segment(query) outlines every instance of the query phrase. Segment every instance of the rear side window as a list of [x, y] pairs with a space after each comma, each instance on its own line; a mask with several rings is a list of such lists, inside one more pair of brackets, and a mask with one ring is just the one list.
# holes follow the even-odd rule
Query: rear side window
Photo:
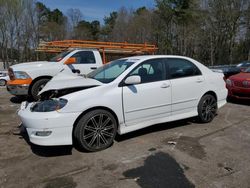
[[170, 79], [182, 78], [185, 77], [196, 76], [201, 75], [201, 72], [196, 65], [195, 65], [191, 62], [187, 60], [183, 59], [175, 58], [170, 58], [166, 60], [167, 65]]
[[94, 64], [96, 63], [94, 53], [91, 51], [81, 51], [76, 53], [71, 57], [75, 57], [76, 59], [76, 63], [74, 64]]

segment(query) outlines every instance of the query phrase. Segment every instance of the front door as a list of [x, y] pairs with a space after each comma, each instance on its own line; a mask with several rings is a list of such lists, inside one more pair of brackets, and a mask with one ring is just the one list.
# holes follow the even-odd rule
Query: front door
[[78, 51], [80, 52], [76, 52], [72, 57], [76, 58], [76, 63], [72, 64], [71, 69], [74, 69], [79, 70], [81, 74], [87, 74], [96, 69], [97, 68], [96, 63], [95, 57], [93, 52], [91, 51]]
[[164, 59], [152, 59], [154, 60], [149, 60], [142, 63], [131, 72], [128, 76], [137, 75], [141, 76], [141, 83], [136, 85], [126, 86], [123, 87], [123, 100], [124, 110], [125, 122], [127, 126], [136, 124], [140, 122], [168, 116], [171, 114], [171, 88], [170, 81], [166, 79], [166, 74], [164, 62]]

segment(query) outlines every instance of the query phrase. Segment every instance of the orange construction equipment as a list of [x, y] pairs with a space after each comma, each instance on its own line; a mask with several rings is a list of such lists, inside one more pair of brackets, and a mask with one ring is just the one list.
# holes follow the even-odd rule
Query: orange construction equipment
[[81, 48], [96, 49], [98, 50], [102, 53], [104, 64], [107, 56], [104, 54], [126, 54], [135, 55], [150, 54], [154, 54], [158, 48], [154, 45], [146, 44], [148, 43], [140, 44], [135, 44], [124, 42], [123, 43], [119, 42], [102, 42], [96, 41], [76, 40], [61, 40], [63, 41], [58, 41], [44, 42], [40, 43], [38, 49], [37, 47], [36, 51], [41, 52], [46, 52], [57, 53], [65, 51], [70, 49], [71, 48]]

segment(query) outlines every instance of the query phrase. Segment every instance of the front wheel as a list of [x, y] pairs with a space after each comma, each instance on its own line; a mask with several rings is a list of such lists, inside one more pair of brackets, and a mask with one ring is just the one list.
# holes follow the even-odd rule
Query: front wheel
[[33, 84], [33, 85], [30, 91], [31, 97], [36, 101], [39, 99], [38, 94], [47, 83], [50, 79], [46, 78], [38, 80]]
[[81, 118], [78, 122], [74, 130], [74, 136], [77, 143], [81, 148], [91, 152], [98, 151], [108, 148], [113, 142], [116, 135], [117, 129], [117, 124], [116, 120], [113, 115], [109, 112], [105, 110], [94, 110], [90, 112], [89, 112], [82, 117]]
[[198, 117], [200, 122], [203, 123], [207, 123], [211, 122], [214, 118], [217, 112], [217, 102], [214, 96], [209, 94], [205, 94], [201, 99], [198, 105]]

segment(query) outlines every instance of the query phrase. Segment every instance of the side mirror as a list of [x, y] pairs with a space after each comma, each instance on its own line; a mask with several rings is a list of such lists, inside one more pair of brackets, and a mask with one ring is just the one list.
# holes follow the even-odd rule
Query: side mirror
[[125, 84], [128, 85], [140, 84], [141, 82], [141, 77], [137, 75], [133, 75], [135, 76], [130, 76], [125, 79]]
[[67, 65], [76, 63], [76, 58], [72, 57], [69, 58], [63, 63]]

